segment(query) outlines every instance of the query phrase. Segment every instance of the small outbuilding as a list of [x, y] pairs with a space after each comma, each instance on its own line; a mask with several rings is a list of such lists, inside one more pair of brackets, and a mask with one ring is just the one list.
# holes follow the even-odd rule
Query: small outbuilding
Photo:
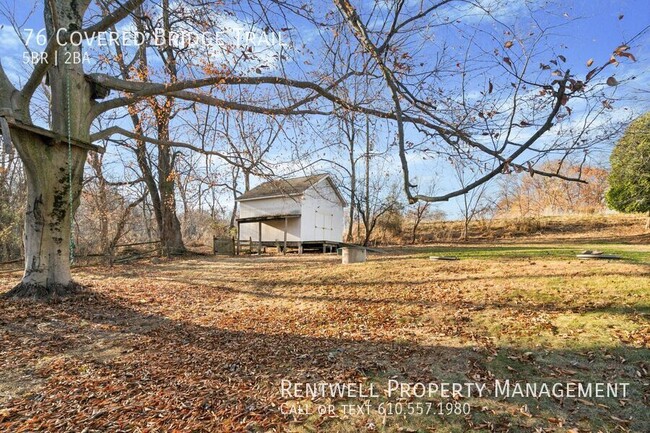
[[261, 251], [263, 246], [274, 246], [286, 252], [288, 248], [297, 248], [301, 254], [305, 249], [331, 250], [339, 246], [342, 240], [344, 225], [344, 207], [348, 205], [328, 173], [302, 177], [273, 180], [262, 184], [241, 195], [237, 200], [239, 204], [238, 233], [237, 251], [240, 252], [242, 242], [249, 242], [252, 249], [254, 242]]

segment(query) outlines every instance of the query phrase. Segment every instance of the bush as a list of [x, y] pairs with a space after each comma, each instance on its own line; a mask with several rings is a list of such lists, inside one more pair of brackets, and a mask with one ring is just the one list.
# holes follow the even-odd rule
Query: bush
[[609, 177], [610, 188], [606, 196], [606, 200], [609, 207], [624, 213], [641, 212], [650, 212], [650, 113], [646, 113], [631, 124], [614, 148], [610, 158], [611, 170]]

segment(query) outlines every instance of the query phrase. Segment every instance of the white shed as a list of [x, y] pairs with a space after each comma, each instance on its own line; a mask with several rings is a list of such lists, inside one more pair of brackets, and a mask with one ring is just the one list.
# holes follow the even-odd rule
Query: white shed
[[237, 200], [239, 204], [238, 233], [238, 245], [243, 241], [250, 241], [267, 246], [278, 246], [284, 251], [289, 247], [297, 247], [301, 253], [304, 248], [321, 248], [325, 250], [339, 245], [342, 240], [344, 225], [344, 208], [347, 204], [328, 174], [320, 174], [310, 176], [288, 179], [273, 180], [262, 184], [241, 195]]

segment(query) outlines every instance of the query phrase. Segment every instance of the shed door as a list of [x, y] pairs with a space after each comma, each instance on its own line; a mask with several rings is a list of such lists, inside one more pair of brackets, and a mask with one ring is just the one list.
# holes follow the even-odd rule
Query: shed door
[[317, 208], [315, 212], [315, 226], [314, 233], [316, 240], [330, 240], [332, 230], [333, 218], [333, 214], [326, 212], [321, 208]]

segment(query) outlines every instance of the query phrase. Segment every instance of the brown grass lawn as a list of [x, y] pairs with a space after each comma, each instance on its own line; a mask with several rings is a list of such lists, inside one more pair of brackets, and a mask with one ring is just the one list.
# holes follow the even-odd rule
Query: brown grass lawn
[[[75, 278], [89, 288], [87, 294], [53, 304], [0, 300], [0, 431], [296, 431], [303, 432], [410, 431], [650, 432], [650, 246], [615, 243], [589, 245], [575, 241], [558, 243], [548, 242], [414, 247], [371, 256], [367, 264], [343, 266], [334, 255], [223, 258], [199, 256], [155, 264], [146, 261], [108, 269], [100, 267], [77, 268]], [[468, 415], [410, 414], [382, 415], [379, 404], [455, 402], [438, 397], [411, 400], [391, 398], [302, 400], [281, 398], [280, 380], [299, 382], [361, 382], [381, 389], [390, 378], [404, 382], [480, 382], [492, 386], [494, 379], [531, 382], [629, 382], [628, 398], [523, 398], [463, 397], [457, 400], [472, 409]], [[620, 261], [579, 261], [574, 254], [587, 247], [617, 253], [627, 258]], [[329, 416], [281, 414], [280, 405], [309, 408], [332, 403], [337, 411]], [[344, 403], [362, 404], [367, 399], [371, 405], [369, 413], [343, 414]], [[0, 273], [0, 289], [7, 290], [18, 281], [20, 273]], [[460, 256], [459, 262], [435, 262], [428, 259], [431, 254]]]

